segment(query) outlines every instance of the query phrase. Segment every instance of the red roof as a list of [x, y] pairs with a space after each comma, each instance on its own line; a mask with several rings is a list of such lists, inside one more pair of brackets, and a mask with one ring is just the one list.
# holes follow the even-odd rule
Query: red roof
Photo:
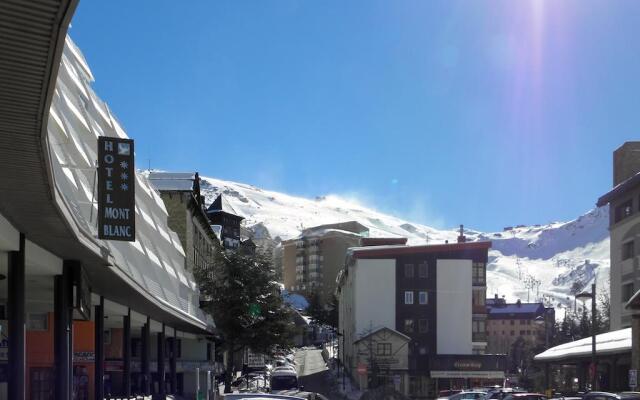
[[446, 244], [407, 246], [383, 246], [361, 247], [353, 249], [353, 257], [360, 259], [372, 259], [405, 255], [452, 252], [462, 252], [470, 250], [488, 250], [492, 243], [489, 241], [479, 241], [477, 242], [470, 242]]

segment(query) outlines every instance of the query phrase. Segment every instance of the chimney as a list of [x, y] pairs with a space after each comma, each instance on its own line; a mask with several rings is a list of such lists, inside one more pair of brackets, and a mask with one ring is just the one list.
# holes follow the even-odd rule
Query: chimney
[[497, 300], [499, 299], [499, 297], [498, 293], [495, 293], [495, 298], [494, 296], [495, 300]]
[[466, 242], [466, 238], [464, 235], [464, 228], [462, 224], [461, 224], [459, 229], [459, 233], [460, 233], [457, 239], [458, 243], [462, 243]]
[[519, 298], [516, 303], [517, 307], [521, 307], [521, 301]]
[[613, 186], [615, 186], [639, 172], [640, 172], [640, 141], [635, 141], [631, 142], [626, 142], [613, 152]]

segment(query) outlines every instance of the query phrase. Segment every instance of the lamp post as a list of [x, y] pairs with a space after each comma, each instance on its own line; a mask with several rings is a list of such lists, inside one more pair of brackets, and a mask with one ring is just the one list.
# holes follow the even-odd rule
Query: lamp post
[[[535, 318], [535, 323], [539, 325], [544, 325], [545, 335], [545, 350], [549, 349], [549, 333], [548, 324], [549, 314], [549, 310], [545, 306], [544, 310], [544, 314]], [[545, 387], [545, 391], [549, 390], [550, 373], [549, 372], [549, 364], [547, 361], [545, 364], [545, 382], [544, 380]]]
[[592, 304], [592, 318], [591, 325], [592, 343], [591, 366], [590, 372], [592, 373], [591, 386], [591, 390], [596, 390], [597, 372], [596, 349], [596, 286], [594, 282], [591, 288], [591, 292], [583, 292], [576, 295], [576, 299], [579, 299], [583, 301], [591, 300]]

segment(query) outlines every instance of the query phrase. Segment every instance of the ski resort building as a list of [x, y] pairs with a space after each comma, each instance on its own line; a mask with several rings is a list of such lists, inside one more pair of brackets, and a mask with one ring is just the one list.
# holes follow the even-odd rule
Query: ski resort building
[[632, 311], [624, 307], [640, 287], [640, 265], [638, 255], [640, 248], [640, 239], [637, 238], [640, 233], [640, 142], [626, 142], [613, 153], [613, 189], [599, 198], [596, 205], [601, 207], [609, 204], [610, 258], [611, 256], [610, 279], [611, 313], [610, 320], [611, 328], [615, 330], [632, 326]]
[[185, 396], [194, 395], [189, 379], [195, 379], [196, 368], [207, 369], [210, 364], [206, 352], [187, 354], [188, 343], [206, 346], [214, 332], [213, 320], [200, 311], [197, 285], [192, 274], [185, 267], [185, 250], [178, 235], [169, 226], [167, 208], [146, 177], [137, 173], [118, 175], [135, 193], [135, 242], [99, 239], [96, 199], [96, 165], [99, 137], [127, 139], [125, 131], [106, 104], [100, 100], [91, 87], [93, 76], [79, 49], [66, 35], [68, 25], [77, 4], [75, 0], [28, 1], [0, 3], [0, 87], [0, 236], [0, 380], [0, 399], [52, 399], [130, 397], [135, 394], [164, 396], [182, 391]]
[[282, 266], [285, 288], [290, 291], [303, 293], [308, 296], [318, 296], [320, 301], [325, 304], [330, 302], [336, 288], [336, 278], [339, 272], [343, 268], [347, 250], [351, 247], [381, 245], [388, 244], [405, 245], [407, 238], [369, 238], [369, 229], [355, 220], [339, 223], [322, 225], [305, 229], [298, 237], [282, 242]]
[[[350, 248], [346, 263], [338, 278], [339, 314], [339, 330], [343, 336], [340, 349], [341, 361], [362, 389], [377, 385], [393, 385], [396, 390], [413, 397], [436, 397], [438, 390], [474, 386], [495, 381], [501, 382], [504, 377], [505, 356], [485, 355], [487, 345], [486, 328], [487, 313], [485, 304], [486, 290], [486, 265], [491, 242], [462, 242], [457, 243], [419, 246], [390, 245]], [[371, 348], [366, 352], [362, 352], [362, 346]]]
[[513, 344], [519, 337], [532, 344], [545, 344], [546, 334], [545, 329], [550, 330], [555, 322], [555, 309], [545, 307], [543, 303], [524, 303], [519, 300], [514, 303], [507, 303], [504, 298], [499, 298], [497, 294], [493, 297], [486, 300], [487, 310], [487, 352], [493, 354], [505, 354], [510, 352]]
[[217, 230], [222, 244], [225, 249], [238, 249], [241, 243], [241, 228], [240, 224], [244, 217], [238, 215], [229, 202], [220, 193], [207, 210], [207, 214], [211, 224]]

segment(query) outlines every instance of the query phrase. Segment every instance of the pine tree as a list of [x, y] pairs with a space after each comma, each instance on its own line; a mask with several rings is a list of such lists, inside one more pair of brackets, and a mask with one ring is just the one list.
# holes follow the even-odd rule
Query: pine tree
[[279, 285], [274, 278], [275, 274], [270, 257], [258, 251], [254, 254], [246, 254], [219, 250], [214, 259], [214, 265], [194, 271], [204, 302], [203, 308], [212, 314], [216, 325], [223, 338], [223, 349], [229, 352], [227, 359], [225, 382], [226, 390], [230, 390], [231, 376], [233, 368], [233, 354], [246, 348], [259, 353], [271, 354], [276, 347], [288, 348], [291, 344], [292, 332], [292, 315], [282, 299]]

